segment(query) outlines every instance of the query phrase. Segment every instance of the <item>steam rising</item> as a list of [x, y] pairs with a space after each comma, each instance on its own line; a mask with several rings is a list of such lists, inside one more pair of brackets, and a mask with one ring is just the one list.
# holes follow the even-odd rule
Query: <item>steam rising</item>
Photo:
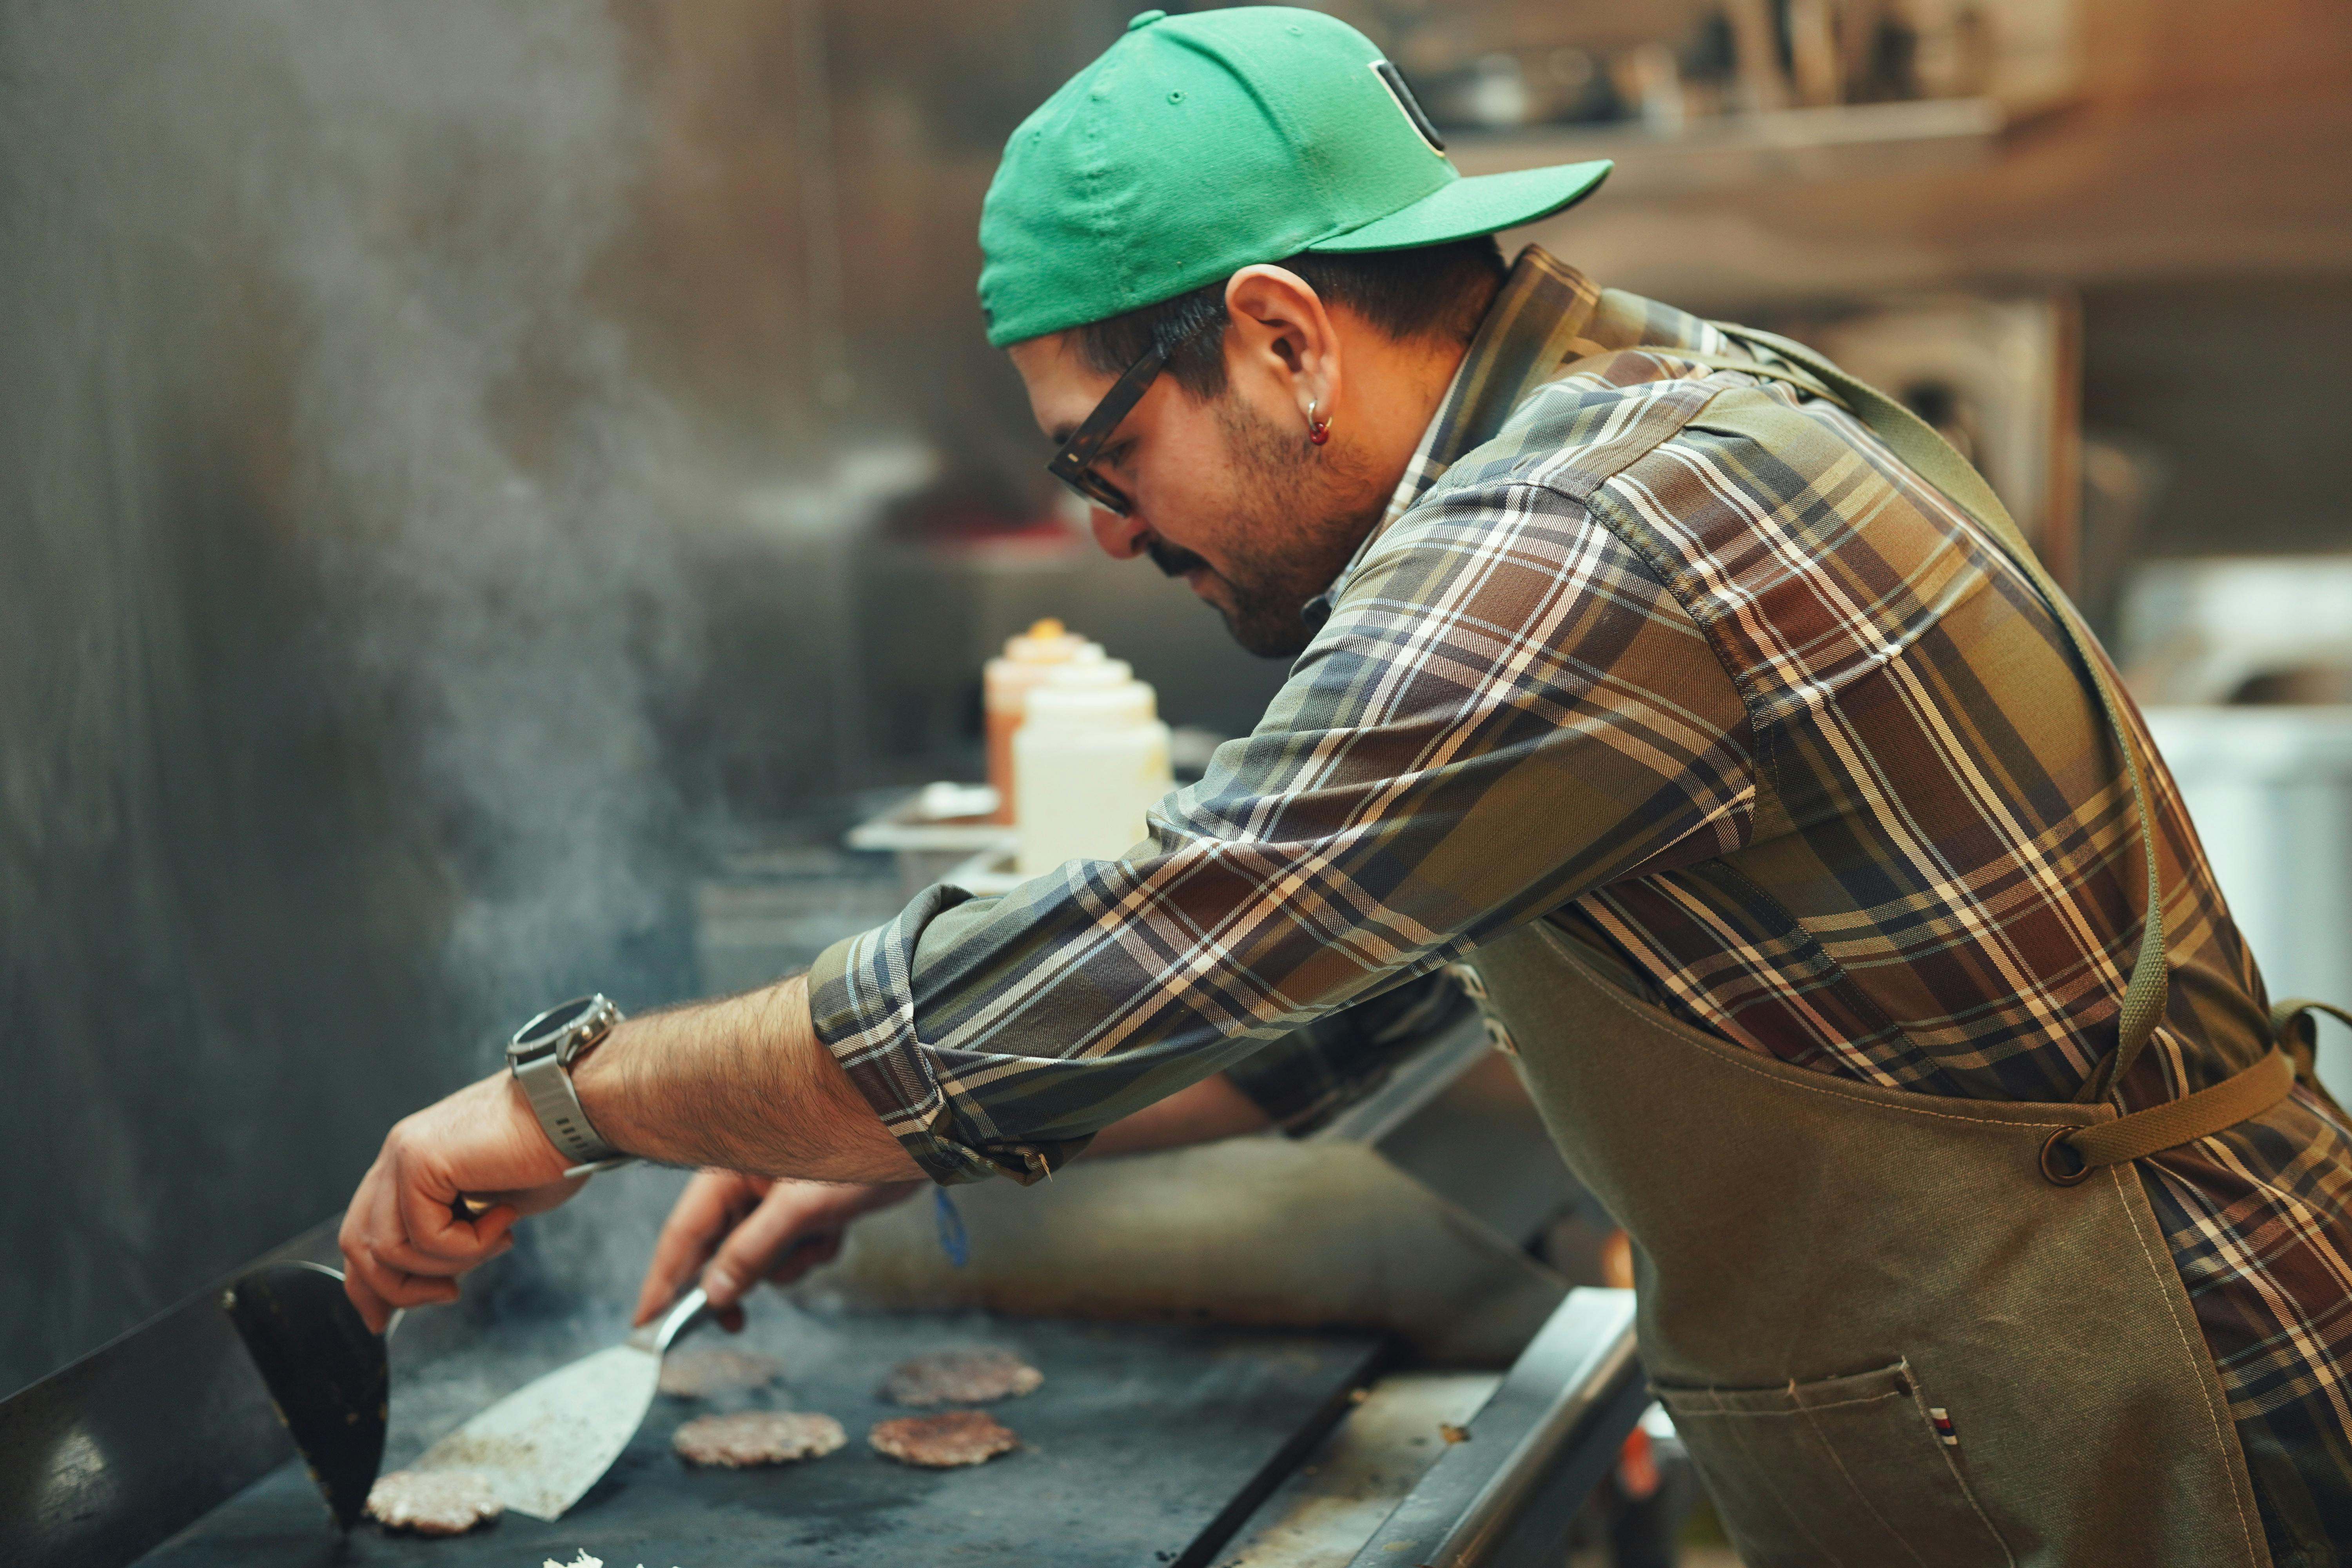
[[619, 37], [603, 5], [557, 0], [512, 8], [398, 2], [352, 8], [322, 28], [291, 5], [255, 3], [243, 13], [280, 36], [259, 54], [283, 61], [315, 142], [273, 184], [250, 190], [251, 232], [271, 236], [303, 345], [296, 365], [298, 498], [325, 538], [341, 648], [360, 700], [389, 710], [411, 805], [448, 872], [447, 962], [457, 1015], [485, 1032], [511, 1022], [586, 978], [607, 985], [619, 952], [664, 919], [663, 858], [681, 806], [661, 774], [654, 714], [695, 673], [698, 624], [651, 472], [676, 420], [633, 372], [621, 330], [594, 306], [592, 273], [620, 224], [646, 132], [625, 84]]
[[[646, 184], [677, 121], [659, 8], [584, 0], [383, 0], [335, 8], [297, 0], [36, 0], [0, 10], [0, 531], [7, 536], [0, 817], [2, 1187], [45, 1194], [0, 1228], [21, 1280], [0, 1287], [0, 1393], [48, 1372], [331, 1211], [393, 1119], [490, 1063], [497, 1040], [531, 1010], [593, 986], [637, 1007], [687, 988], [687, 886], [705, 783], [741, 755], [753, 810], [856, 780], [855, 750], [828, 742], [853, 702], [855, 609], [848, 540], [880, 500], [922, 480], [932, 459], [868, 419], [878, 457], [792, 426], [790, 398], [748, 399], [671, 332], [676, 280], [643, 261], [705, 173], [688, 153]], [[635, 1171], [606, 1180], [540, 1237], [560, 1287], [626, 1289], [675, 1178]], [[728, 755], [669, 729], [685, 699], [732, 693]], [[782, 289], [836, 243], [812, 224], [808, 250], [780, 247]], [[681, 411], [636, 361], [637, 331], [679, 377]], [[763, 279], [764, 250], [707, 273]]]

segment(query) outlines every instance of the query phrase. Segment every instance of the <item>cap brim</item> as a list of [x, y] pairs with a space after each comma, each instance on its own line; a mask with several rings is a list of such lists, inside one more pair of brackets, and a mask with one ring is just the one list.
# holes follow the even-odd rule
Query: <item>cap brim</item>
[[1459, 178], [1417, 202], [1352, 230], [1308, 247], [1318, 252], [1360, 252], [1433, 245], [1488, 234], [1551, 216], [1583, 199], [1601, 184], [1614, 165], [1608, 160]]

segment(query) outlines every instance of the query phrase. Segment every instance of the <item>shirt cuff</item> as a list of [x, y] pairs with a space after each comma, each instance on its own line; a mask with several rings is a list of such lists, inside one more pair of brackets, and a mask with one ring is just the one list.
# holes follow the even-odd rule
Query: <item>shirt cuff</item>
[[1086, 1147], [1090, 1138], [1058, 1141], [979, 1141], [965, 1133], [967, 1121], [985, 1126], [985, 1115], [950, 1101], [916, 1026], [913, 980], [916, 948], [930, 920], [972, 897], [963, 889], [941, 884], [927, 889], [892, 921], [826, 948], [808, 973], [808, 991], [814, 1030], [884, 1124], [924, 1171], [943, 1185], [1005, 1176], [1025, 1184], [1048, 1176]]

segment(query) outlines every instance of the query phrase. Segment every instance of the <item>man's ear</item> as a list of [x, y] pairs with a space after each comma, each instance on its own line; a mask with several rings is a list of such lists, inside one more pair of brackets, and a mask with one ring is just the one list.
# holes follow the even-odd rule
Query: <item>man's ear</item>
[[1332, 316], [1314, 289], [1298, 275], [1276, 265], [1258, 264], [1244, 268], [1230, 277], [1224, 292], [1230, 324], [1226, 346], [1229, 379], [1295, 404], [1303, 429], [1312, 403], [1317, 419], [1329, 420], [1343, 395], [1341, 342]]

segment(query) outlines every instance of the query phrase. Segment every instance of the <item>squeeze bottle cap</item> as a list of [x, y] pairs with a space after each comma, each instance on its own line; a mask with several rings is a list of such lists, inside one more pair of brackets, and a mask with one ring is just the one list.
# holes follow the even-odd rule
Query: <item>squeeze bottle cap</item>
[[1132, 668], [1127, 661], [1107, 658], [1098, 648], [1090, 653], [1084, 652], [1049, 671], [1038, 689], [1100, 689], [1128, 684], [1133, 681]]
[[1091, 645], [1076, 634], [1069, 632], [1058, 619], [1047, 617], [1035, 621], [1025, 633], [1013, 635], [1005, 641], [1003, 657], [1013, 662], [1025, 664], [1055, 662], [1072, 658]]
[[1156, 694], [1148, 684], [1133, 679], [1131, 667], [1124, 660], [1100, 658], [1074, 661], [1055, 667], [1045, 680], [1029, 689], [1026, 706], [1029, 721], [1051, 724], [1122, 725], [1150, 722], [1156, 718]]

